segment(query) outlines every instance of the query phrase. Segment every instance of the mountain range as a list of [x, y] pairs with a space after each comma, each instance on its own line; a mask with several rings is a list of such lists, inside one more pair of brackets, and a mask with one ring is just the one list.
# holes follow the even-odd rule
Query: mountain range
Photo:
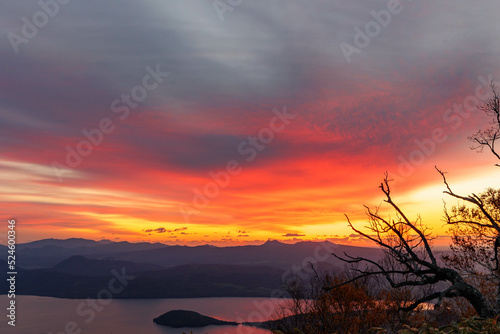
[[[358, 256], [363, 256], [375, 259], [379, 257], [381, 251], [377, 248], [369, 248], [340, 245], [329, 242], [300, 242], [293, 244], [287, 244], [276, 241], [268, 241], [261, 245], [255, 245], [224, 247], [218, 247], [209, 245], [195, 246], [169, 246], [159, 243], [138, 243], [103, 241], [97, 241], [73, 238], [64, 240], [56, 239], [47, 239], [16, 245], [16, 262], [18, 266], [27, 269], [50, 268], [72, 256], [79, 255], [91, 259], [108, 259], [152, 264], [166, 268], [190, 263], [205, 264], [260, 265], [275, 267], [286, 270], [295, 265], [301, 265], [305, 259], [319, 257], [322, 261], [332, 265], [341, 265], [342, 263], [327, 253], [333, 252], [341, 254], [345, 252]], [[7, 250], [6, 246], [0, 246], [0, 251], [7, 256]]]
[[[16, 263], [17, 269], [16, 294], [48, 296], [64, 298], [94, 298], [103, 289], [107, 289], [113, 274], [123, 272], [134, 277], [124, 290], [112, 298], [177, 298], [200, 297], [269, 297], [273, 290], [281, 288], [284, 278], [296, 276], [303, 277], [312, 275], [311, 264], [318, 271], [330, 270], [345, 265], [330, 253], [342, 254], [345, 252], [353, 256], [361, 256], [376, 260], [383, 254], [379, 249], [348, 246], [335, 244], [328, 242], [300, 242], [293, 244], [287, 244], [276, 241], [269, 241], [261, 245], [251, 246], [216, 247], [211, 245], [195, 246], [169, 246], [158, 243], [138, 243], [103, 241], [95, 241], [75, 238], [66, 240], [48, 239], [16, 245]], [[5, 294], [8, 290], [6, 278], [0, 282], [0, 291]], [[7, 262], [0, 259], [0, 266], [7, 268]], [[0, 251], [7, 255], [6, 246], [0, 246]]]

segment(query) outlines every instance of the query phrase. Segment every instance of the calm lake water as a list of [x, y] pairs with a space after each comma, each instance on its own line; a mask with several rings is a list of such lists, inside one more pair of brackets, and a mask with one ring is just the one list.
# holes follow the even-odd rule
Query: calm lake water
[[[6, 295], [1, 295], [0, 333], [39, 334], [150, 334], [180, 334], [184, 332], [198, 334], [269, 334], [269, 331], [245, 326], [212, 326], [195, 329], [188, 328], [174, 329], [154, 324], [152, 319], [164, 313], [176, 309], [190, 310], [222, 320], [239, 322], [268, 320], [272, 317], [273, 309], [277, 309], [283, 301], [269, 298], [206, 298], [184, 299], [168, 299], [112, 300], [99, 312], [95, 312], [95, 316], [92, 321], [88, 306], [81, 308], [81, 312], [77, 312], [78, 307], [82, 304], [86, 305], [86, 300], [76, 299], [60, 299], [47, 297], [27, 296], [16, 296], [16, 327], [7, 325], [7, 316], [8, 299]], [[76, 322], [76, 328], [64, 328], [68, 322]]]

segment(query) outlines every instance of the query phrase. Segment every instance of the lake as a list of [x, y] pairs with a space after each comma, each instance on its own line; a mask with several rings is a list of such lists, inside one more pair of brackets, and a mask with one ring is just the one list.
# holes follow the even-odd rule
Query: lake
[[96, 305], [103, 308], [95, 310], [88, 305], [86, 300], [78, 299], [61, 299], [48, 297], [28, 296], [16, 296], [16, 327], [7, 325], [7, 316], [8, 299], [6, 295], [0, 295], [1, 314], [0, 319], [0, 333], [45, 334], [81, 334], [85, 333], [94, 334], [180, 334], [184, 332], [196, 334], [269, 334], [269, 331], [245, 326], [212, 326], [194, 329], [187, 328], [177, 329], [157, 325], [152, 321], [155, 317], [174, 309], [190, 310], [222, 320], [239, 322], [246, 321], [259, 321], [271, 319], [284, 300], [267, 298], [204, 298], [182, 299], [163, 299], [109, 300], [109, 304], [104, 306]]

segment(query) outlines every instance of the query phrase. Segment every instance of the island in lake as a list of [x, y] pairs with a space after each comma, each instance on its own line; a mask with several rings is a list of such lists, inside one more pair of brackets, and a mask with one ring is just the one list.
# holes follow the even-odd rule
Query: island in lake
[[277, 330], [290, 327], [297, 323], [302, 323], [307, 320], [315, 322], [319, 320], [315, 315], [309, 314], [303, 314], [287, 316], [279, 319], [260, 322], [245, 322], [241, 323], [224, 321], [192, 311], [180, 310], [174, 310], [163, 314], [153, 320], [156, 324], [176, 328], [181, 328], [185, 327], [190, 328], [203, 327], [211, 325], [234, 326], [242, 325], [244, 326], [255, 327], [270, 330]]
[[236, 322], [232, 322], [224, 321], [210, 317], [202, 315], [198, 313], [193, 311], [178, 310], [174, 310], [166, 313], [158, 317], [153, 320], [156, 324], [161, 325], [167, 326], [175, 328], [190, 327], [203, 327], [211, 325], [224, 325], [235, 326], [240, 325]]

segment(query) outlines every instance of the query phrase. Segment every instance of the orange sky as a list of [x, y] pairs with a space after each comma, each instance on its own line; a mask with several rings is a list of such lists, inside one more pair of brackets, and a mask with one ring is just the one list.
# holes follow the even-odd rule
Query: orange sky
[[[114, 240], [164, 242], [168, 244], [209, 244], [225, 245], [261, 243], [269, 238], [290, 242], [301, 240], [328, 240], [341, 243], [364, 244], [348, 229], [344, 213], [361, 226], [365, 220], [363, 204], [373, 207], [382, 203], [383, 195], [377, 188], [387, 170], [400, 181], [393, 185], [393, 197], [412, 218], [420, 213], [425, 223], [433, 227], [435, 233], [444, 237], [446, 231], [442, 219], [443, 199], [452, 204], [457, 202], [442, 193], [444, 187], [434, 165], [449, 172], [449, 180], [454, 189], [463, 193], [480, 192], [494, 180], [496, 171], [492, 156], [467, 150], [467, 139], [450, 131], [450, 140], [436, 146], [435, 151], [407, 177], [401, 177], [398, 159], [392, 151], [392, 143], [368, 148], [342, 147], [328, 150], [328, 146], [336, 146], [336, 134], [327, 133], [306, 122], [311, 114], [302, 115], [297, 111], [297, 116], [250, 162], [245, 159], [252, 156], [235, 153], [235, 160], [239, 162], [240, 173], [222, 179], [224, 187], [217, 185], [210, 176], [225, 170], [227, 164], [221, 164], [202, 172], [195, 172], [163, 168], [148, 164], [143, 152], [130, 150], [126, 155], [113, 155], [110, 151], [127, 151], [125, 147], [102, 146], [81, 168], [68, 171], [59, 183], [52, 167], [39, 164], [36, 159], [24, 161], [7, 159], [0, 161], [0, 167], [5, 177], [1, 197], [4, 204], [4, 217], [16, 217], [19, 241], [28, 241], [44, 238], [59, 238], [80, 237], [99, 240], [104, 238]], [[244, 131], [246, 135], [256, 134], [268, 125], [264, 117], [243, 129], [227, 128], [231, 131]], [[274, 145], [293, 151], [275, 160], [272, 154], [265, 155]], [[156, 118], [156, 124], [148, 123], [150, 129], [161, 126], [161, 119]], [[104, 176], [94, 175], [91, 170], [105, 169]], [[197, 192], [196, 188], [206, 201], [195, 200]], [[411, 152], [420, 149], [416, 146], [406, 154], [407, 160]], [[314, 153], [315, 146], [327, 148]], [[217, 131], [224, 131], [224, 127], [216, 125]], [[180, 126], [175, 132], [183, 132]], [[468, 127], [463, 132], [472, 130]]]
[[[18, 243], [47, 238], [80, 238], [159, 242], [190, 245], [203, 244], [228, 245], [261, 243], [270, 238], [284, 241], [315, 240], [363, 244], [346, 225], [345, 213], [360, 227], [365, 220], [363, 205], [378, 206], [384, 200], [378, 187], [386, 171], [399, 182], [393, 184], [393, 198], [412, 218], [420, 213], [424, 222], [443, 238], [447, 234], [442, 220], [443, 198], [451, 205], [457, 202], [443, 195], [443, 183], [433, 166], [449, 172], [449, 183], [463, 195], [497, 185], [493, 156], [470, 151], [467, 137], [487, 124], [487, 118], [474, 108], [475, 97], [485, 97], [484, 82], [500, 76], [498, 37], [500, 33], [495, 14], [500, 8], [496, 1], [486, 1], [480, 8], [465, 1], [463, 8], [447, 2], [431, 3], [409, 2], [387, 27], [348, 62], [339, 45], [343, 42], [355, 43], [355, 28], [371, 21], [371, 10], [383, 10], [385, 2], [361, 1], [355, 3], [316, 3], [304, 8], [290, 4], [278, 8], [258, 2], [246, 2], [221, 23], [210, 3], [196, 5], [179, 2], [167, 8], [163, 2], [152, 1], [142, 7], [132, 2], [122, 9], [133, 24], [125, 25], [105, 5], [97, 10], [83, 4], [74, 4], [30, 42], [13, 49], [9, 39], [1, 41], [0, 100], [0, 219], [17, 219]], [[22, 21], [6, 17], [3, 30], [20, 33]], [[102, 21], [106, 29], [80, 18], [83, 11]], [[37, 9], [22, 4], [11, 4], [19, 14]], [[0, 243], [7, 241], [3, 232]]]

